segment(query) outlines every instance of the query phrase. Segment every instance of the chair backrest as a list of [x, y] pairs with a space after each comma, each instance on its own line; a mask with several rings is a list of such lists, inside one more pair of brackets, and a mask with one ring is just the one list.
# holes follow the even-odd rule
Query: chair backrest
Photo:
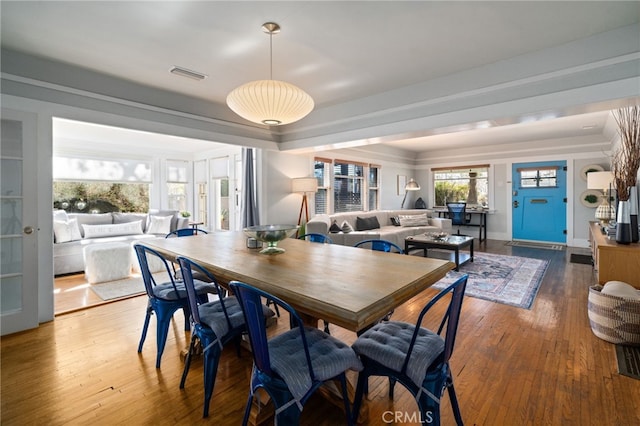
[[467, 273], [457, 279], [457, 280], [434, 296], [422, 310], [417, 320], [413, 336], [402, 368], [402, 372], [406, 372], [411, 354], [415, 343], [423, 320], [428, 311], [447, 294], [452, 293], [449, 303], [438, 328], [437, 334], [441, 335], [446, 324], [446, 331], [444, 336], [444, 348], [441, 360], [442, 364], [448, 362], [452, 354], [455, 342], [460, 315], [463, 298], [468, 278]]
[[452, 225], [463, 225], [467, 224], [466, 211], [466, 202], [456, 202], [454, 203], [447, 203], [447, 207], [449, 215], [449, 217], [452, 221]]
[[393, 242], [381, 239], [371, 239], [365, 240], [359, 242], [354, 245], [354, 247], [358, 247], [369, 246], [373, 250], [387, 252], [396, 252], [400, 254], [404, 254], [404, 250], [394, 243]]
[[197, 324], [201, 324], [198, 307], [200, 305], [200, 301], [197, 296], [194, 283], [193, 272], [194, 270], [208, 278], [208, 283], [214, 285], [222, 309], [230, 331], [233, 327], [224, 301], [226, 294], [226, 290], [222, 289], [213, 275], [207, 270], [199, 264], [187, 258], [181, 256], [176, 259], [179, 263], [184, 285], [186, 290], [191, 314], [193, 322]]
[[315, 233], [308, 233], [298, 237], [298, 239], [305, 240], [307, 240], [311, 242], [332, 244], [333, 242], [330, 237], [327, 236], [323, 234]]
[[196, 228], [190, 228], [192, 227], [188, 228], [183, 228], [175, 230], [169, 233], [164, 237], [166, 238], [191, 236], [199, 234], [208, 234], [208, 232], [204, 230]]
[[304, 325], [301, 319], [294, 309], [288, 304], [275, 296], [247, 284], [236, 281], [229, 282], [231, 290], [239, 301], [242, 308], [248, 332], [249, 340], [251, 344], [253, 358], [256, 367], [265, 374], [273, 376], [268, 348], [268, 341], [266, 331], [266, 325], [262, 307], [262, 298], [273, 301], [273, 303], [284, 309], [289, 313], [291, 328], [297, 327], [300, 331], [310, 376], [312, 381], [316, 381], [312, 366], [308, 345], [304, 331]]
[[134, 248], [140, 267], [147, 295], [151, 298], [156, 298], [153, 288], [157, 285], [149, 267], [150, 259], [152, 259], [156, 262], [161, 262], [165, 269], [168, 277], [174, 288], [175, 294], [178, 294], [178, 291], [172, 270], [169, 264], [162, 254], [148, 247], [141, 244], [135, 244]]

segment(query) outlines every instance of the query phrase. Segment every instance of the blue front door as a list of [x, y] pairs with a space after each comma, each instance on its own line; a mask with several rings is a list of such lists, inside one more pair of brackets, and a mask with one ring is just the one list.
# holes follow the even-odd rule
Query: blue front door
[[513, 164], [512, 177], [512, 239], [517, 240], [542, 241], [547, 242], [566, 243], [566, 161], [522, 163]]

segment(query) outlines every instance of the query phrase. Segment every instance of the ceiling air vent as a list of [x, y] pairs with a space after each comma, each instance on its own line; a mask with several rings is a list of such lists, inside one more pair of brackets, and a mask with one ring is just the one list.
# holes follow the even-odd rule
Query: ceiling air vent
[[199, 72], [187, 69], [182, 67], [176, 66], [174, 66], [170, 71], [171, 73], [199, 81], [204, 79], [208, 76]]

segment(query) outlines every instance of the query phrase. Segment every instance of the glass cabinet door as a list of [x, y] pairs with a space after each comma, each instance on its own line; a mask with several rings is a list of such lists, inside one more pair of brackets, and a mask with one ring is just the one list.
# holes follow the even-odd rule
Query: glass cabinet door
[[[36, 196], [35, 169], [28, 173], [29, 165], [35, 164], [35, 138], [25, 145], [25, 136], [30, 133], [35, 135], [35, 118], [29, 125], [34, 126], [28, 129], [24, 120], [9, 110], [3, 110], [1, 122], [0, 163], [0, 245], [1, 249], [0, 270], [0, 317], [2, 335], [34, 327], [38, 325], [37, 298], [37, 258], [36, 254], [37, 230], [35, 224], [36, 218], [32, 202]], [[29, 258], [33, 262], [25, 262]]]

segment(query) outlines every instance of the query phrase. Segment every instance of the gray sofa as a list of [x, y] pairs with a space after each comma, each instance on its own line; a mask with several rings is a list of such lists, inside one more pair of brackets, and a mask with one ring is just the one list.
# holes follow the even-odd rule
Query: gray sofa
[[124, 242], [131, 243], [151, 238], [164, 237], [168, 232], [187, 227], [189, 219], [180, 217], [178, 211], [168, 210], [151, 210], [147, 213], [121, 213], [117, 212], [92, 214], [84, 213], [67, 213], [63, 210], [54, 210], [53, 214], [54, 228], [54, 275], [82, 272], [85, 268], [83, 249], [89, 245], [113, 242]]
[[[306, 225], [306, 232], [328, 235], [335, 244], [348, 245], [352, 246], [358, 242], [369, 239], [382, 239], [390, 241], [404, 249], [404, 241], [406, 237], [427, 232], [446, 232], [451, 233], [452, 228], [451, 219], [434, 217], [432, 210], [418, 209], [412, 210], [381, 210], [365, 212], [358, 212], [338, 213], [330, 215], [316, 215]], [[331, 233], [330, 228], [334, 223], [341, 229], [346, 221], [354, 231]], [[400, 226], [393, 225], [391, 218], [398, 218], [401, 222]], [[374, 229], [364, 229], [373, 225]], [[375, 227], [377, 221], [380, 227]], [[372, 220], [373, 216], [377, 220]]]

